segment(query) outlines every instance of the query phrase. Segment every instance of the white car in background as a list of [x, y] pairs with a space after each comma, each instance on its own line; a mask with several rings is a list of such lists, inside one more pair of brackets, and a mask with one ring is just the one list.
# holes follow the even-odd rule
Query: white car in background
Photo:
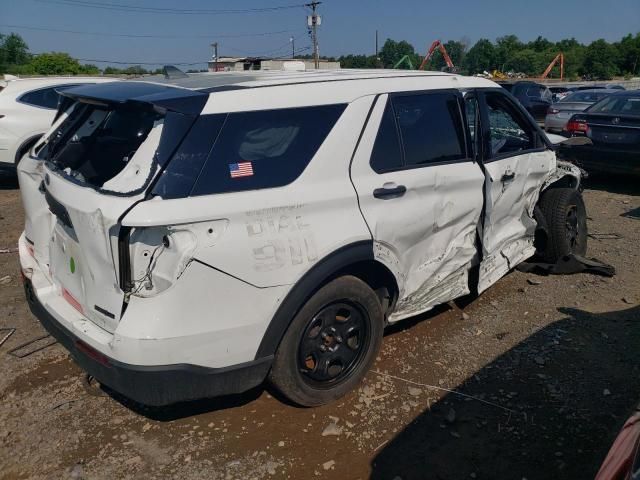
[[16, 77], [6, 76], [4, 81], [0, 81], [0, 173], [8, 172], [14, 174], [16, 164], [20, 159], [50, 127], [56, 113], [59, 97], [57, 89], [87, 84], [114, 81], [113, 78], [79, 77], [49, 77], [21, 79]]

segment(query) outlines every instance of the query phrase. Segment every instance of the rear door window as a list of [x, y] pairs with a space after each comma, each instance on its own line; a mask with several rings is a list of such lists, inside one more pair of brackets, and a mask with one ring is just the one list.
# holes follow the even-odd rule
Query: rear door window
[[370, 164], [374, 171], [378, 173], [395, 170], [402, 166], [402, 153], [398, 131], [395, 119], [395, 114], [391, 102], [387, 102], [376, 138], [370, 160]]
[[318, 106], [261, 111], [232, 113], [228, 114], [204, 166], [197, 179], [191, 192], [192, 196], [283, 186], [293, 182], [303, 171], [316, 153], [346, 107], [345, 105]]
[[431, 164], [461, 160], [467, 158], [465, 146], [464, 126], [457, 94], [450, 92], [395, 96], [392, 101], [401, 136], [404, 152], [404, 166], [422, 166]]

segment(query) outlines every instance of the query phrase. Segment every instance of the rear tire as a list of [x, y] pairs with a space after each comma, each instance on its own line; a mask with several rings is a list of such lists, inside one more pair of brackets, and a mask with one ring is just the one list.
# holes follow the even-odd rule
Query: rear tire
[[285, 396], [298, 405], [310, 407], [329, 403], [341, 397], [357, 386], [370, 368], [382, 343], [383, 329], [383, 311], [378, 297], [366, 283], [354, 276], [342, 276], [326, 284], [311, 297], [294, 318], [276, 352], [269, 380]]
[[586, 208], [581, 194], [577, 190], [569, 188], [554, 188], [543, 193], [539, 205], [545, 220], [548, 237], [541, 252], [544, 262], [555, 263], [562, 258], [572, 253], [582, 256], [586, 255], [587, 245], [587, 235]]

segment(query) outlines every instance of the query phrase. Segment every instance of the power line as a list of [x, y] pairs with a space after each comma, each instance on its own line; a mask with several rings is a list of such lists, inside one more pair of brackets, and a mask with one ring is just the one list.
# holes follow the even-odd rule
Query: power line
[[305, 6], [304, 4], [285, 5], [278, 6], [243, 9], [185, 9], [137, 6], [118, 3], [103, 2], [99, 3], [86, 0], [35, 0], [44, 3], [81, 7], [115, 11], [145, 13], [168, 14], [197, 15], [216, 15], [231, 14], [262, 13], [275, 12], [290, 9], [301, 8]]
[[[202, 65], [208, 64], [208, 61], [192, 62], [175, 62], [165, 61], [147, 62], [114, 60], [83, 58], [72, 57], [79, 61], [85, 62], [106, 63], [121, 65], [146, 65], [150, 66], [159, 65], [187, 66]], [[299, 53], [310, 50], [311, 46], [299, 48], [295, 53]], [[274, 60], [290, 57], [282, 57], [273, 57]], [[35, 53], [34, 56], [42, 55], [47, 53]]]
[[251, 56], [257, 56], [266, 55], [279, 52], [285, 49], [289, 48], [291, 42], [287, 40], [287, 43], [282, 45], [279, 47], [272, 49], [263, 51], [253, 52], [248, 52], [243, 50], [230, 47], [225, 47], [226, 49]]
[[132, 38], [163, 38], [167, 39], [190, 38], [237, 38], [250, 37], [269, 36], [283, 34], [291, 34], [294, 30], [285, 30], [269, 32], [244, 33], [238, 34], [219, 34], [215, 33], [205, 34], [183, 35], [158, 35], [136, 34], [101, 32], [94, 32], [73, 30], [57, 29], [46, 27], [18, 25], [0, 24], [0, 27], [21, 29], [62, 33], [66, 33], [97, 36], [119, 37]]

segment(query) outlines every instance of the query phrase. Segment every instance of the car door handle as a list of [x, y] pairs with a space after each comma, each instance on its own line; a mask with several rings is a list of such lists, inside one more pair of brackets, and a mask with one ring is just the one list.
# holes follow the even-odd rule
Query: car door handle
[[515, 173], [513, 172], [507, 172], [509, 173], [504, 173], [500, 180], [503, 182], [512, 181], [515, 177]]
[[373, 192], [373, 196], [376, 198], [385, 200], [395, 198], [401, 197], [405, 194], [407, 189], [404, 185], [400, 185], [392, 187], [386, 187], [376, 188]]

